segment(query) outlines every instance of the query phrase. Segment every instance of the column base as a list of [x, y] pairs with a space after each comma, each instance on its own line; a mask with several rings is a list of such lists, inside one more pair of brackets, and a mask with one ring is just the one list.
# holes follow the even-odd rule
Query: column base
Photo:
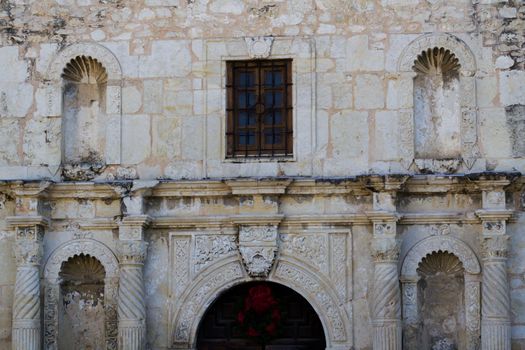
[[402, 330], [399, 320], [383, 320], [379, 321], [373, 321], [373, 350], [401, 350], [402, 346], [401, 342], [402, 338], [401, 334]]
[[41, 346], [41, 333], [40, 320], [36, 319], [29, 319], [25, 320], [24, 319], [20, 320], [13, 320], [12, 341], [12, 350], [40, 350]]
[[481, 339], [481, 350], [511, 350], [511, 331], [510, 322], [505, 320], [482, 320]]
[[119, 349], [124, 350], [140, 350], [144, 349], [145, 345], [145, 325], [144, 321], [128, 320], [120, 320], [118, 328], [118, 337]]

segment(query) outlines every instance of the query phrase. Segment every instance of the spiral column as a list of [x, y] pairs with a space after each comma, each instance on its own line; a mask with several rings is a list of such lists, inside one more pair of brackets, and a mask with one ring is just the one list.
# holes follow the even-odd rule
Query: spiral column
[[125, 218], [119, 230], [120, 239], [118, 249], [120, 264], [119, 293], [118, 296], [118, 327], [119, 349], [126, 350], [140, 350], [145, 348], [146, 336], [146, 313], [143, 272], [143, 267], [147, 253], [147, 244], [143, 239], [143, 231], [145, 226], [148, 221], [146, 217]]
[[396, 221], [387, 221], [385, 222], [374, 222], [374, 236], [372, 242], [372, 255], [374, 259], [374, 280], [372, 301], [373, 345], [373, 350], [401, 350], [401, 299], [398, 272], [397, 268], [399, 256], [399, 243], [396, 237]]
[[17, 266], [15, 286], [14, 291], [12, 337], [12, 349], [17, 350], [40, 350], [41, 344], [40, 296], [40, 277], [39, 273], [42, 256], [42, 241], [44, 233], [43, 227], [39, 225], [33, 225], [31, 226], [20, 226], [16, 227], [16, 233], [15, 254]]
[[505, 234], [505, 220], [495, 221], [493, 217], [491, 221], [483, 221], [482, 249], [483, 255], [482, 294], [482, 338], [481, 342], [483, 350], [511, 350], [510, 304], [509, 287], [507, 272], [508, 235]]
[[481, 350], [511, 350], [510, 298], [510, 291], [507, 270], [508, 241], [509, 237], [506, 233], [506, 221], [512, 216], [512, 211], [506, 209], [505, 186], [509, 184], [509, 179], [503, 178], [492, 178], [479, 181], [483, 189], [482, 196], [483, 209], [476, 212], [482, 223], [481, 247], [482, 255], [482, 290], [481, 297], [482, 301], [481, 314]]

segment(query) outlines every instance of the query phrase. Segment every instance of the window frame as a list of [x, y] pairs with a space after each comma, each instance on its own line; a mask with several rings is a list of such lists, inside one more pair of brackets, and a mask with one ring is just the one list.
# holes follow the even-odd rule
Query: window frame
[[[226, 61], [226, 126], [225, 130], [226, 144], [226, 159], [270, 159], [275, 158], [292, 159], [294, 155], [294, 109], [293, 58], [277, 58], [275, 59], [264, 59], [230, 60]], [[273, 71], [277, 68], [284, 72], [282, 87], [276, 87], [274, 81], [268, 86], [262, 80], [265, 71]], [[275, 92], [282, 91], [283, 97], [282, 106], [268, 108], [264, 103], [263, 99], [267, 90]], [[255, 104], [247, 108], [246, 102], [244, 108], [239, 108], [239, 104], [235, 102], [240, 90], [247, 91], [251, 90], [255, 92]], [[254, 76], [255, 80], [254, 85], [249, 87], [237, 85], [237, 73], [244, 71], [250, 71], [255, 72]], [[250, 113], [255, 113], [255, 126], [250, 126], [249, 124], [239, 125], [239, 109], [248, 113], [247, 118], [251, 118]], [[250, 145], [246, 142], [244, 146], [237, 141], [241, 133], [245, 132], [245, 136], [253, 129], [254, 144]], [[283, 139], [277, 147], [273, 142], [267, 146], [263, 139], [269, 135], [274, 139], [279, 133]], [[265, 113], [271, 109], [272, 117], [272, 124], [265, 124]], [[276, 125], [275, 120], [275, 112], [281, 110], [282, 122]], [[278, 133], [274, 132], [276, 128], [281, 128], [284, 132]], [[265, 132], [271, 128], [271, 135]], [[275, 98], [274, 93], [271, 100]]]

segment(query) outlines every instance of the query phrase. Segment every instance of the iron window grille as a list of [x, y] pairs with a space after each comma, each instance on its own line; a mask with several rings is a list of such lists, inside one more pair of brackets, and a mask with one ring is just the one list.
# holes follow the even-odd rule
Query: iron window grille
[[227, 61], [227, 124], [226, 128], [227, 146], [227, 157], [233, 158], [293, 156], [293, 135], [292, 114], [293, 110], [292, 97], [292, 88], [291, 59], [273, 60]]

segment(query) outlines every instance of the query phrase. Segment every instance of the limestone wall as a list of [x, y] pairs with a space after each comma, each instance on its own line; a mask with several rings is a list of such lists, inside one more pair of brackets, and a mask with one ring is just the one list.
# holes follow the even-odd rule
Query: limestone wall
[[[269, 224], [274, 241], [262, 243], [277, 252], [267, 276], [261, 277], [293, 287], [311, 303], [325, 325], [332, 350], [400, 349], [401, 327], [410, 344], [417, 309], [411, 274], [423, 257], [442, 248], [461, 260], [464, 285], [457, 288], [465, 293], [457, 326], [447, 325], [455, 341], [477, 350], [480, 340], [493, 341], [501, 332], [503, 344], [512, 337], [512, 350], [525, 349], [525, 292], [524, 179], [518, 172], [525, 172], [525, 90], [524, 51], [525, 7], [521, 1], [467, 0], [59, 0], [27, 1], [0, 1], [0, 347], [7, 349], [24, 337], [14, 328], [17, 269], [28, 264], [40, 268], [33, 281], [40, 292], [31, 331], [38, 329], [45, 349], [56, 340], [57, 280], [62, 262], [82, 253], [96, 258], [104, 266], [104, 332], [107, 349], [116, 347], [118, 311], [125, 321], [119, 330], [136, 343], [128, 348], [190, 349], [200, 314], [227, 287], [254, 279], [254, 262], [247, 259], [243, 235]], [[226, 159], [226, 61], [255, 58], [250, 41], [270, 42], [269, 58], [292, 58], [294, 155], [286, 159]], [[501, 296], [489, 314], [480, 303], [488, 280], [485, 260], [495, 264], [504, 275], [496, 289], [509, 288], [510, 308]], [[422, 53], [437, 48], [457, 60], [451, 80], [439, 80], [443, 65], [426, 62]], [[96, 69], [66, 74], [68, 88], [61, 74], [71, 61], [91, 63]], [[485, 331], [480, 339], [481, 320], [487, 315], [503, 322]], [[435, 125], [441, 137], [426, 153], [432, 135], [416, 136]], [[129, 300], [136, 314], [118, 305], [128, 294], [145, 296]], [[414, 269], [403, 275], [404, 258], [414, 255], [420, 259], [409, 262]], [[80, 116], [84, 118], [80, 128], [69, 122]], [[32, 256], [18, 247], [37, 247]], [[453, 139], [445, 150], [438, 146], [445, 139]], [[26, 230], [37, 228], [27, 243]], [[90, 92], [76, 100], [81, 90]], [[415, 59], [422, 65], [414, 71]]]
[[[91, 162], [105, 163], [83, 171], [100, 180], [120, 178], [192, 178], [246, 176], [346, 176], [367, 173], [438, 171], [466, 172], [524, 170], [524, 149], [520, 135], [523, 128], [524, 82], [522, 45], [523, 7], [519, 1], [341, 1], [337, 0], [267, 1], [218, 0], [212, 1], [72, 1], [4, 1], [0, 12], [2, 85], [0, 89], [0, 179], [59, 178], [63, 172], [73, 178], [80, 176], [72, 170], [59, 168], [74, 145], [64, 145], [63, 140], [70, 140], [74, 131], [61, 119], [69, 114], [62, 107], [62, 71], [70, 59], [83, 54], [98, 59], [110, 74], [103, 116], [97, 117], [98, 133], [86, 127], [100, 146]], [[293, 57], [294, 93], [294, 158], [281, 162], [264, 160], [232, 162], [225, 160], [225, 60], [250, 58], [244, 37], [275, 36], [270, 58]], [[462, 66], [459, 90], [462, 122], [443, 123], [440, 133], [452, 137], [458, 160], [439, 165], [427, 159], [414, 160], [420, 152], [416, 135], [422, 126], [414, 122], [412, 82], [411, 63], [429, 46], [450, 48]], [[432, 38], [412, 42], [430, 32]], [[64, 49], [69, 46], [87, 42], [93, 44]], [[444, 149], [442, 157], [449, 159], [451, 152]], [[453, 35], [447, 42], [443, 33]]]

